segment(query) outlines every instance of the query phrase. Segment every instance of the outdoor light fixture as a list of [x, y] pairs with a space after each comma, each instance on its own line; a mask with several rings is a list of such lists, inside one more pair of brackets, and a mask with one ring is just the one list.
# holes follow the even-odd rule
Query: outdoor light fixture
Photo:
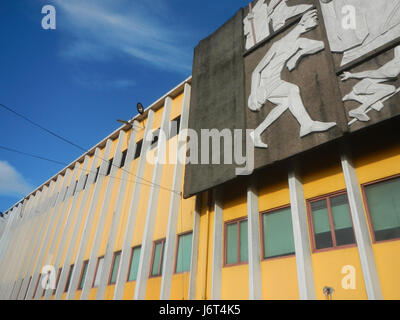
[[143, 107], [142, 103], [138, 102], [137, 105], [137, 110], [140, 115], [143, 115], [144, 111], [144, 107]]
[[333, 294], [335, 290], [333, 288], [326, 286], [323, 288], [323, 292], [327, 300], [333, 300]]
[[3, 212], [0, 211], [0, 217], [3, 217], [4, 216]]
[[118, 119], [117, 121], [128, 126], [132, 127], [132, 125], [129, 121], [123, 120]]

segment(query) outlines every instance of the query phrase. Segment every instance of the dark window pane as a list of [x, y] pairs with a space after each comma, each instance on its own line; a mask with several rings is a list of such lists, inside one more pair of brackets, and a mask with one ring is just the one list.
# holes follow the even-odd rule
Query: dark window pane
[[176, 272], [179, 273], [185, 272], [190, 270], [191, 257], [192, 237], [192, 233], [191, 233], [179, 236], [178, 241], [177, 257], [176, 266]]
[[113, 161], [114, 159], [113, 158], [109, 160], [108, 168], [106, 174], [107, 177], [111, 172], [112, 167], [113, 165]]
[[341, 195], [330, 198], [331, 209], [335, 228], [336, 242], [337, 246], [347, 245], [356, 243], [355, 241], [352, 223], [350, 209], [349, 211], [348, 199], [346, 193]]
[[157, 147], [158, 142], [160, 133], [160, 129], [158, 129], [153, 132], [153, 136], [150, 148], [153, 149]]
[[179, 115], [178, 117], [171, 121], [170, 124], [170, 129], [169, 138], [171, 138], [178, 134], [180, 129], [180, 126], [181, 118]]
[[333, 243], [330, 225], [328, 209], [326, 200], [319, 200], [321, 201], [312, 202], [311, 205], [312, 215], [314, 230], [315, 235], [316, 249], [321, 249], [333, 247]]
[[100, 167], [97, 167], [96, 171], [95, 180], [94, 178], [94, 183], [96, 183], [98, 178]]
[[141, 140], [137, 142], [135, 153], [134, 159], [136, 159], [140, 157], [141, 152], [142, 148], [143, 140]]
[[238, 225], [236, 222], [231, 224], [227, 225], [227, 229], [226, 250], [226, 264], [236, 264], [238, 261], [238, 232], [237, 227], [238, 229]]
[[124, 150], [122, 154], [121, 162], [120, 166], [121, 168], [124, 167], [127, 155], [127, 150]]
[[139, 247], [133, 249], [131, 257], [130, 269], [129, 272], [128, 281], [135, 281], [137, 277], [137, 275], [139, 264], [140, 254], [141, 248]]
[[113, 262], [111, 273], [110, 284], [114, 284], [116, 283], [116, 279], [118, 272], [119, 268], [119, 264], [120, 260], [121, 252], [116, 252], [114, 256], [114, 264]]
[[295, 253], [293, 231], [291, 213], [291, 208], [284, 208], [271, 213], [265, 214], [263, 216], [263, 225], [264, 253], [264, 258], [269, 258], [290, 255]]
[[86, 276], [87, 269], [88, 265], [88, 261], [85, 261], [83, 265], [83, 268], [80, 281], [78, 289], [79, 288], [81, 290], [83, 289], [84, 283]]
[[400, 238], [400, 178], [397, 178], [375, 184], [365, 187], [365, 191], [369, 210], [375, 235], [375, 239], [378, 241]]
[[88, 178], [88, 173], [85, 177], [83, 188], [84, 189], [85, 189], [87, 184]]

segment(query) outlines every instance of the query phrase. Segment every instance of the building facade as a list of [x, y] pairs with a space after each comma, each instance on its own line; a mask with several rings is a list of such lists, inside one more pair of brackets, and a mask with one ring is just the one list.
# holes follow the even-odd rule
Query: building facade
[[[400, 147], [398, 97], [392, 92], [371, 103], [370, 122], [363, 118], [364, 112], [352, 112], [354, 100], [348, 105], [336, 96], [349, 93], [352, 87], [339, 78], [344, 72], [361, 73], [368, 69], [385, 66], [396, 58], [398, 41], [386, 33], [386, 39], [355, 51], [353, 47], [362, 42], [350, 36], [334, 37], [329, 12], [338, 12], [331, 1], [299, 0], [299, 7], [289, 6], [295, 1], [273, 1], [266, 3], [260, 0], [248, 8], [241, 9], [238, 14], [196, 49], [193, 75], [147, 108], [143, 114], [135, 117], [8, 210], [0, 220], [0, 299], [128, 299], [191, 299], [320, 300], [329, 298], [326, 289], [332, 289], [332, 300], [400, 299]], [[175, 160], [194, 151], [186, 129], [208, 128], [203, 122], [219, 121], [221, 127], [240, 128], [240, 117], [244, 117], [245, 128], [257, 129], [263, 119], [246, 114], [271, 103], [276, 96], [260, 96], [258, 88], [252, 93], [252, 83], [244, 84], [272, 49], [276, 50], [272, 56], [277, 57], [281, 53], [272, 45], [308, 23], [313, 37], [319, 39], [304, 62], [307, 68], [292, 78], [284, 70], [281, 77], [296, 84], [301, 91], [301, 97], [312, 118], [320, 117], [325, 126], [311, 126], [307, 138], [303, 126], [298, 136], [299, 126], [287, 113], [262, 138], [267, 139], [269, 150], [256, 139], [255, 171], [246, 175], [232, 175], [224, 165], [186, 164]], [[239, 80], [244, 99], [226, 100], [233, 105], [243, 102], [243, 110], [218, 117], [224, 110], [224, 96], [231, 94], [236, 82], [230, 80], [210, 86], [215, 77], [207, 76], [225, 65], [220, 77], [236, 73], [237, 63], [227, 67], [226, 59], [236, 59], [234, 54], [218, 59], [213, 58], [213, 50], [206, 56], [202, 48], [218, 40], [222, 49], [238, 42], [223, 42], [219, 37], [226, 38], [232, 34], [241, 39], [239, 53], [242, 58], [243, 78]], [[280, 96], [294, 104], [299, 90], [290, 86]], [[397, 6], [386, 22], [390, 33], [400, 22], [395, 19], [400, 13]], [[262, 19], [268, 16], [270, 29], [258, 31], [259, 21], [252, 24], [251, 19]], [[214, 96], [216, 102], [209, 114], [200, 113], [198, 106], [208, 107]], [[321, 46], [342, 49], [343, 57], [333, 55]], [[328, 80], [329, 93], [324, 85], [313, 88], [319, 78]], [[332, 109], [340, 104], [344, 111], [324, 112], [327, 105]], [[311, 10], [316, 10], [322, 23], [317, 26]], [[269, 72], [261, 78], [281, 81]], [[368, 33], [357, 32], [357, 38], [368, 39]], [[358, 94], [366, 87], [360, 84], [352, 94]], [[296, 128], [296, 134], [289, 140], [290, 134], [288, 129]], [[320, 106], [309, 107], [314, 101], [321, 101]], [[332, 113], [338, 128], [333, 128]], [[397, 69], [395, 63], [385, 70]], [[204, 98], [205, 86], [210, 93]], [[210, 68], [202, 68], [205, 60]], [[389, 79], [399, 76], [394, 72]]]

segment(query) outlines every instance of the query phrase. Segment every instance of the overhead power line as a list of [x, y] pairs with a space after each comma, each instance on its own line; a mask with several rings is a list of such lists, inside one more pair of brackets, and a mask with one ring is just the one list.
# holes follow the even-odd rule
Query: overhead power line
[[[37, 127], [51, 135], [77, 148], [86, 153], [88, 150], [79, 145], [66, 138], [65, 138], [51, 130], [46, 128], [43, 126], [31, 120], [27, 117], [16, 111], [10, 107], [0, 103], [0, 106], [12, 113], [23, 119], [29, 123]], [[171, 191], [177, 193], [182, 193], [179, 191], [171, 190], [158, 184], [156, 184], [151, 181], [141, 177], [139, 177], [136, 175], [123, 168], [121, 168], [121, 169], [137, 179], [140, 179], [154, 186]], [[110, 162], [99, 156], [93, 155], [101, 160], [106, 162]], [[119, 168], [121, 167], [119, 167], [112, 163], [112, 166]]]

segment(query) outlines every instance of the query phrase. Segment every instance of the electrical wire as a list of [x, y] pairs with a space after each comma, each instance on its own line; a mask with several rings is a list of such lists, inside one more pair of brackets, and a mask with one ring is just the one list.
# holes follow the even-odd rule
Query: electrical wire
[[[68, 139], [63, 137], [51, 130], [46, 128], [43, 126], [29, 119], [29, 118], [14, 110], [10, 107], [0, 103], [0, 106], [12, 113], [23, 119], [29, 123], [35, 126], [53, 136], [77, 148], [86, 153], [87, 151], [88, 150], [84, 148]], [[143, 177], [139, 177], [136, 175], [123, 168], [121, 168], [122, 170], [126, 172], [137, 179], [139, 179], [157, 187], [166, 190], [177, 193], [179, 191], [171, 190], [144, 178]], [[95, 155], [93, 155], [103, 161], [110, 162], [99, 156]], [[112, 163], [111, 165], [118, 168], [119, 169], [120, 167]], [[49, 162], [50, 159], [45, 160]], [[179, 194], [181, 193], [180, 191]]]

